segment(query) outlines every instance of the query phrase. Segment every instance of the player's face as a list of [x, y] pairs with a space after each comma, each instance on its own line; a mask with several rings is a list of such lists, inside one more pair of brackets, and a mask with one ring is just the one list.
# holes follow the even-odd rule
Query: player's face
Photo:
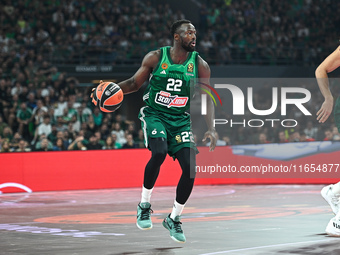
[[196, 32], [195, 27], [191, 24], [183, 24], [181, 27], [181, 34], [180, 32], [181, 44], [182, 48], [189, 52], [191, 52], [195, 50], [196, 42]]

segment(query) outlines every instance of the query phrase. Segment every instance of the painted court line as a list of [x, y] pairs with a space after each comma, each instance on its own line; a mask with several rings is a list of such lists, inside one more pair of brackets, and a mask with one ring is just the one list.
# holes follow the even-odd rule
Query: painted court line
[[[280, 230], [283, 228], [265, 228], [263, 229], [255, 229], [247, 230], [247, 232], [253, 231], [251, 232], [265, 231]], [[244, 232], [244, 230], [228, 230], [228, 234], [229, 233]]]
[[46, 235], [47, 234], [57, 236], [65, 236], [70, 237], [85, 238], [101, 236], [125, 236], [125, 234], [121, 233], [105, 233], [97, 231], [84, 231], [73, 229], [66, 229], [56, 228], [42, 227], [26, 225], [10, 224], [0, 224], [0, 231], [4, 230], [7, 231], [23, 232], [27, 233], [38, 234], [42, 234]]
[[254, 247], [245, 248], [232, 250], [221, 251], [217, 252], [200, 254], [201, 255], [207, 255], [224, 254], [234, 252], [238, 252], [252, 250], [260, 249], [265, 248], [271, 248], [276, 247], [293, 245], [300, 244], [305, 244], [309, 243], [322, 242], [320, 241], [327, 242], [332, 240], [319, 239], [321, 240], [319, 240], [309, 241], [292, 243], [288, 243], [271, 245]]

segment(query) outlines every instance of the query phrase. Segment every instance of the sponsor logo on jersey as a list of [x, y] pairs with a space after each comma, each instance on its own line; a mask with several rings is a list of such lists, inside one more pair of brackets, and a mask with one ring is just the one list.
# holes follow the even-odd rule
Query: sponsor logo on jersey
[[166, 63], [162, 63], [161, 67], [164, 71], [165, 70], [168, 68], [168, 64]]
[[170, 93], [162, 91], [158, 93], [157, 93], [155, 98], [155, 102], [158, 104], [165, 106], [169, 107], [167, 108], [174, 107], [183, 107], [187, 104], [188, 100], [188, 97], [181, 97], [177, 95], [173, 95], [173, 97]]
[[187, 72], [193, 72], [194, 67], [195, 66], [191, 63], [188, 64]]
[[180, 135], [176, 135], [175, 139], [177, 143], [178, 143], [182, 142], [181, 137]]
[[161, 74], [166, 74], [165, 70], [164, 70], [159, 73]]

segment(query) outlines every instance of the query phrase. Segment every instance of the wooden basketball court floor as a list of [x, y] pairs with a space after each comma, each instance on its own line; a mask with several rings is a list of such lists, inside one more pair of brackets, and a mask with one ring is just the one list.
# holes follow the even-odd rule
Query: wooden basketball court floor
[[17, 254], [51, 254], [55, 255], [82, 254], [105, 255], [128, 254], [157, 254], [162, 255], [183, 254], [188, 255], [243, 254], [340, 254], [339, 238], [330, 237], [323, 232], [328, 222], [333, 216], [330, 208], [320, 195], [320, 191], [323, 185], [224, 185], [220, 186], [195, 186], [192, 195], [187, 204], [182, 217], [182, 227], [188, 241], [183, 244], [174, 242], [169, 236], [168, 232], [161, 224], [162, 220], [171, 210], [176, 187], [155, 187], [152, 197], [153, 219], [153, 229], [144, 231], [138, 229], [135, 223], [136, 208], [141, 192], [140, 188], [73, 191], [0, 194], [0, 254], [12, 255]]

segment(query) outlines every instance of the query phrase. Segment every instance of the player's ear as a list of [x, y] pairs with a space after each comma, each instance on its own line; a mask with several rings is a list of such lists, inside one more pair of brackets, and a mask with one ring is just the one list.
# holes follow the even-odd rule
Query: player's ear
[[179, 41], [180, 37], [179, 34], [175, 33], [174, 35], [174, 39], [175, 41]]

